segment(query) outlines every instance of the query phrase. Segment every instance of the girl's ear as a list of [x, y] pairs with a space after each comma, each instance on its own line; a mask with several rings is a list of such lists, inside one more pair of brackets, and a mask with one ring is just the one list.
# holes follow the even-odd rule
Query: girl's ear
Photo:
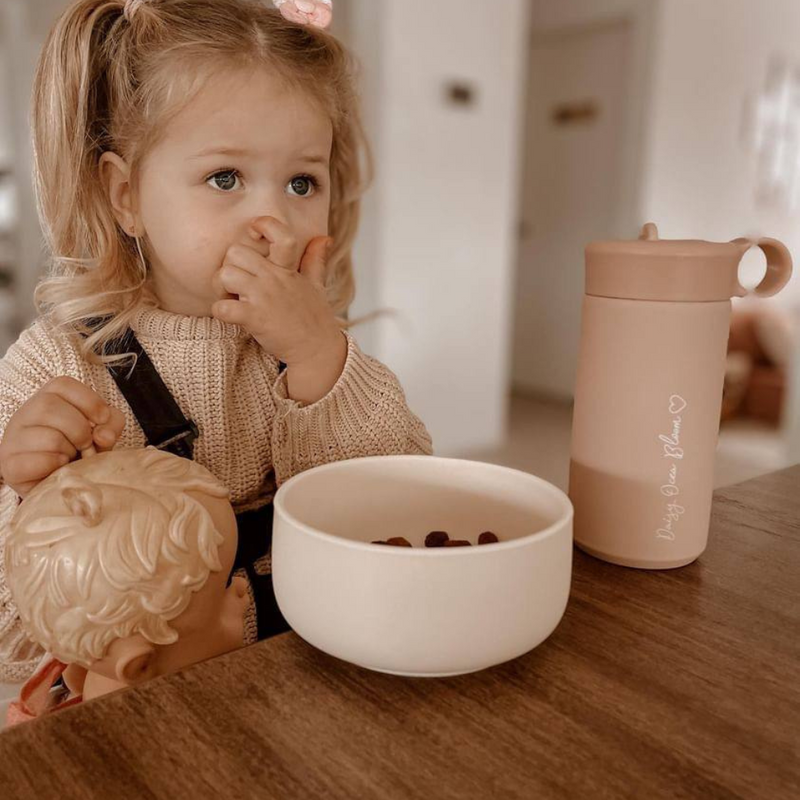
[[126, 161], [118, 155], [110, 151], [106, 151], [101, 155], [99, 163], [100, 176], [115, 217], [123, 229], [130, 235], [135, 236], [139, 235], [130, 182], [130, 168]]

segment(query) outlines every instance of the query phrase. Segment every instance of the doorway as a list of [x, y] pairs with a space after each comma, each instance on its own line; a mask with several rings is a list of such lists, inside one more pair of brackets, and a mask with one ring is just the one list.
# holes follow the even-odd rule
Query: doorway
[[522, 184], [511, 376], [512, 392], [565, 401], [573, 398], [580, 332], [581, 306], [584, 288], [584, 245], [593, 240], [614, 238], [620, 202], [626, 98], [631, 60], [631, 26], [626, 19], [532, 37], [525, 140], [525, 164]]

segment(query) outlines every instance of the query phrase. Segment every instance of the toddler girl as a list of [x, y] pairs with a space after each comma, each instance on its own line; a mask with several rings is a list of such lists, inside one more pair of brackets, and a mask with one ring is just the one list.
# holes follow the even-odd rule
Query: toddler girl
[[41, 221], [52, 257], [51, 272], [34, 294], [40, 314], [0, 362], [0, 682], [26, 679], [43, 653], [25, 637], [3, 578], [3, 531], [20, 501], [45, 477], [86, 450], [156, 446], [199, 461], [229, 488], [240, 532], [233, 573], [248, 578], [251, 603], [244, 635], [248, 643], [289, 629], [275, 602], [270, 571], [272, 499], [278, 486], [295, 474], [321, 463], [366, 455], [431, 453], [431, 440], [422, 422], [410, 411], [394, 373], [359, 349], [343, 318], [354, 294], [351, 255], [362, 191], [360, 156], [370, 157], [360, 122], [350, 60], [342, 45], [322, 28], [330, 17], [330, 2], [282, 0], [279, 11], [252, 0], [75, 0], [48, 36], [35, 76], [32, 119], [36, 189]]

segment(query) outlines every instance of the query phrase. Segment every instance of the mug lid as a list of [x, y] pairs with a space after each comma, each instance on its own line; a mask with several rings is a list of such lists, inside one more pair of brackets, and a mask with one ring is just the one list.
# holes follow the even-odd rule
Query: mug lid
[[753, 240], [742, 238], [726, 243], [718, 243], [701, 240], [659, 240], [657, 226], [652, 222], [644, 225], [638, 240], [603, 241], [590, 243], [586, 248], [586, 293], [595, 296], [645, 300], [699, 302], [723, 301], [747, 295], [749, 291], [740, 284], [738, 274], [741, 257], [753, 246], [760, 246], [768, 257], [767, 273], [755, 293], [765, 297], [777, 293], [788, 281], [791, 274], [791, 258], [785, 246], [773, 239]]

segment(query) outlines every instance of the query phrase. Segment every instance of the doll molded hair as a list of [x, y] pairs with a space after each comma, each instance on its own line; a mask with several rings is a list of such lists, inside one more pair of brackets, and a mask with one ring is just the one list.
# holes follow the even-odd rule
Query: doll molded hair
[[216, 498], [228, 498], [229, 492], [210, 472], [196, 462], [150, 447], [143, 450], [121, 450], [98, 454], [67, 464], [37, 486], [20, 506], [9, 526], [6, 544], [6, 579], [28, 635], [63, 663], [77, 663], [86, 667], [103, 657], [112, 641], [137, 633], [154, 644], [172, 644], [179, 636], [168, 622], [179, 616], [206, 582], [211, 571], [222, 569], [218, 553], [223, 538], [204, 505], [188, 493], [193, 492]]

